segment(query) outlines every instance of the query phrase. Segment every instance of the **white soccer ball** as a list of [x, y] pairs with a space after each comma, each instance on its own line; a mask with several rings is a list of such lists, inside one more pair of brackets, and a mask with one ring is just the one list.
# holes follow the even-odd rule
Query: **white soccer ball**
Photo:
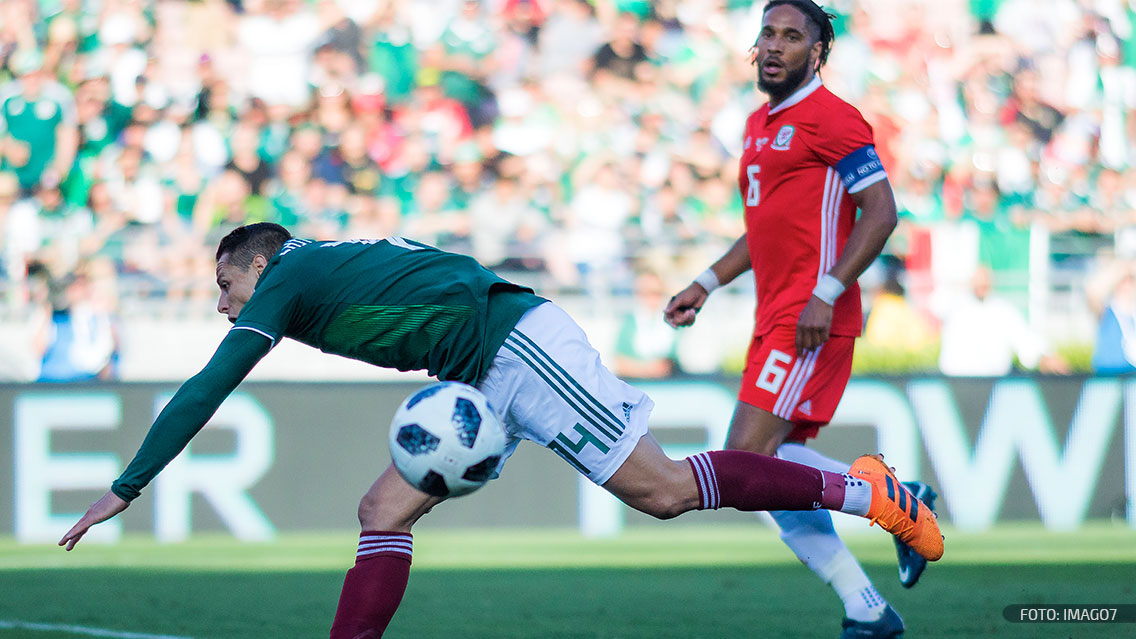
[[490, 408], [486, 397], [474, 387], [456, 382], [442, 382], [427, 387], [409, 396], [399, 407], [392, 421], [390, 432], [390, 451], [395, 466], [405, 480], [423, 492], [440, 497], [453, 497], [467, 494], [482, 486], [493, 477], [499, 462], [505, 451], [507, 437], [504, 428]]

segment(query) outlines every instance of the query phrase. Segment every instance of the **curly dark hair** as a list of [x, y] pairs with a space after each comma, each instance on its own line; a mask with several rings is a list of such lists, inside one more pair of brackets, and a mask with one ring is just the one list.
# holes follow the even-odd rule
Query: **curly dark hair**
[[775, 7], [785, 5], [792, 6], [805, 15], [813, 28], [811, 35], [815, 41], [821, 42], [822, 48], [818, 62], [818, 67], [823, 66], [827, 60], [835, 35], [832, 22], [837, 16], [829, 12], [811, 0], [770, 0], [763, 9], [763, 15]]

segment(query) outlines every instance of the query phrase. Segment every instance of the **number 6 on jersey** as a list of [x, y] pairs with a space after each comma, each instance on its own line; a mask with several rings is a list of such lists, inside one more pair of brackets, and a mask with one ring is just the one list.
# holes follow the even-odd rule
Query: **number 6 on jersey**
[[746, 193], [745, 206], [758, 206], [760, 199], [760, 184], [758, 174], [760, 171], [760, 165], [747, 165], [746, 170], [748, 181], [748, 187]]

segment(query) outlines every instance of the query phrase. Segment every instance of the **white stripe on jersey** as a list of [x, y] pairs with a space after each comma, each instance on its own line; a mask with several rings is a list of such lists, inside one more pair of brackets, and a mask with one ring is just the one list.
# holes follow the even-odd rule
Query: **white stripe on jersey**
[[824, 188], [822, 192], [822, 199], [820, 213], [820, 245], [819, 249], [817, 282], [827, 273], [826, 260], [830, 238], [828, 232], [828, 224], [827, 217], [829, 194], [832, 187], [832, 182], [839, 178], [831, 167], [826, 170], [826, 179]]
[[821, 216], [821, 243], [819, 264], [817, 277], [818, 281], [831, 269], [836, 260], [836, 249], [839, 212], [839, 205], [842, 198], [843, 185], [840, 177], [834, 168], [830, 167], [826, 171], [826, 181], [822, 199]]
[[246, 326], [234, 326], [229, 330], [247, 330], [261, 335], [269, 339], [272, 346], [275, 346], [276, 340], [272, 336], [265, 332], [258, 329]]
[[840, 209], [845, 190], [843, 185], [843, 181], [834, 169], [829, 169], [834, 171], [834, 192], [830, 210], [830, 231], [832, 239], [829, 248], [829, 263], [826, 268], [826, 272], [834, 266], [837, 258], [837, 238], [839, 223]]
[[406, 239], [400, 236], [388, 236], [390, 237], [384, 238], [388, 243], [394, 246], [413, 251], [423, 249], [423, 247], [409, 243]]

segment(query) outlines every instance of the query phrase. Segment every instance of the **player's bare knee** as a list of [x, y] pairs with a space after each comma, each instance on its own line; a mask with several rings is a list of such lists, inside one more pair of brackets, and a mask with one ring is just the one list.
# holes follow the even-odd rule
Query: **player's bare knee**
[[378, 519], [380, 510], [377, 498], [369, 493], [360, 500], [358, 507], [357, 515], [362, 528], [374, 530], [378, 528], [367, 528], [370, 524]]
[[361, 528], [365, 530], [399, 531], [408, 532], [413, 525], [427, 509], [421, 512], [400, 508], [395, 504], [385, 501], [378, 495], [368, 492], [360, 501], [358, 509], [358, 517]]
[[685, 505], [683, 498], [674, 491], [670, 490], [656, 490], [645, 500], [639, 510], [660, 520], [666, 520], [674, 518], [691, 509]]
[[693, 493], [686, 484], [684, 477], [678, 476], [669, 478], [665, 481], [653, 486], [639, 499], [637, 504], [631, 504], [642, 512], [661, 520], [666, 520], [674, 518], [697, 507], [697, 497], [696, 488]]
[[677, 499], [672, 499], [668, 498], [663, 500], [657, 504], [650, 514], [657, 519], [662, 520], [668, 520], [676, 517], [686, 512]]

